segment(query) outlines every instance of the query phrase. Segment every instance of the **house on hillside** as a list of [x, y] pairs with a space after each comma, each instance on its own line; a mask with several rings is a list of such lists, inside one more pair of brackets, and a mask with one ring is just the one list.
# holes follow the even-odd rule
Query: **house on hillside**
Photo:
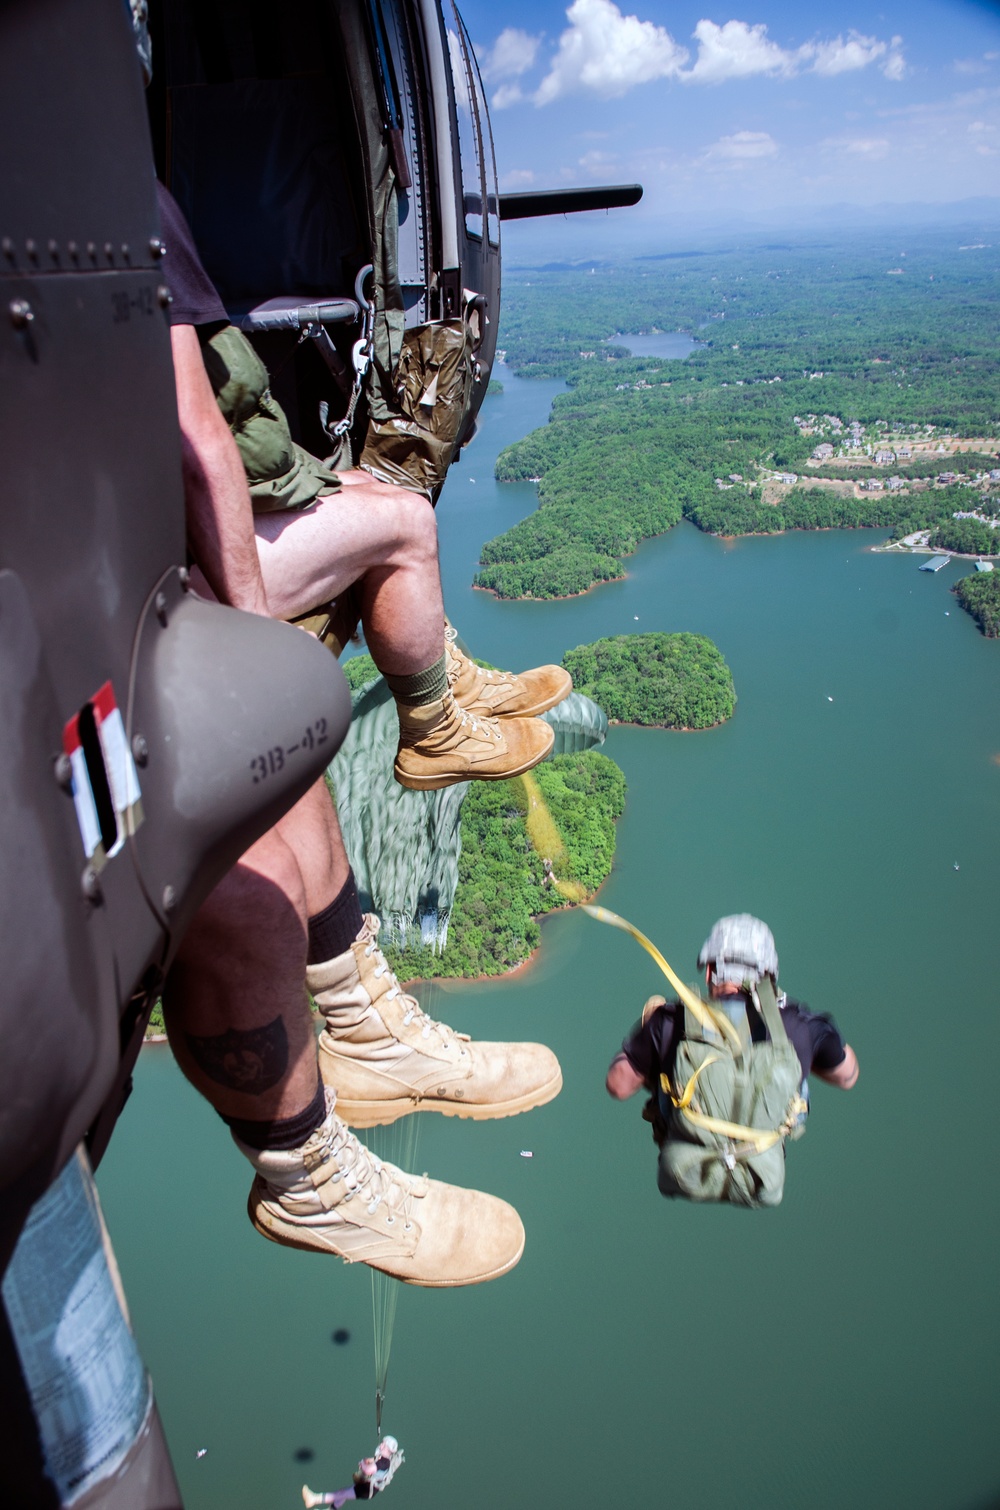
[[834, 453], [834, 448], [832, 444], [828, 442], [823, 442], [814, 449], [812, 453], [813, 458], [820, 461], [828, 459], [832, 457]]
[[903, 479], [897, 475], [889, 477], [887, 484], [888, 491], [897, 492], [903, 488], [905, 484]]
[[873, 458], [875, 463], [881, 465], [888, 465], [894, 463], [896, 459], [895, 453], [890, 450], [881, 449], [876, 451]]
[[882, 479], [875, 477], [869, 477], [864, 480], [861, 485], [862, 489], [869, 492], [878, 492], [883, 490], [883, 483]]

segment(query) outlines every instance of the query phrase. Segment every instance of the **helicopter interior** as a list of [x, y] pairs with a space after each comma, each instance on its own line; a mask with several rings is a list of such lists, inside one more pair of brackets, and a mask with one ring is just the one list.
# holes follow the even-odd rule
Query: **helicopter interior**
[[[457, 315], [466, 284], [495, 304], [499, 294], [499, 206], [486, 108], [475, 60], [456, 9], [446, 0], [447, 38], [437, 5], [384, 0], [342, 5], [325, 0], [291, 0], [279, 7], [225, 0], [162, 0], [151, 8], [154, 67], [148, 102], [157, 168], [190, 223], [202, 259], [231, 316], [249, 335], [271, 374], [273, 394], [285, 409], [295, 440], [320, 457], [331, 449], [318, 413], [325, 400], [333, 422], [347, 410], [352, 380], [352, 349], [360, 334], [357, 274], [375, 259], [380, 228], [372, 214], [383, 157], [390, 173], [396, 212], [386, 237], [387, 276], [375, 293], [380, 302], [400, 305], [405, 328]], [[487, 374], [496, 327], [483, 318], [476, 351]], [[364, 433], [361, 425], [355, 431], [355, 459]], [[453, 110], [459, 129], [454, 143], [450, 124]]]

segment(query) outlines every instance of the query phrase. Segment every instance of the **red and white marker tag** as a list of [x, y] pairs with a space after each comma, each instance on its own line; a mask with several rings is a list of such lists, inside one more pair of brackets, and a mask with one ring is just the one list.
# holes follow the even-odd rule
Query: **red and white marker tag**
[[120, 842], [128, 835], [133, 834], [143, 821], [140, 787], [136, 767], [126, 736], [122, 716], [116, 702], [112, 684], [109, 679], [92, 699], [106, 769], [119, 825]]
[[[121, 850], [127, 836], [135, 832], [143, 820], [140, 789], [137, 772], [111, 682], [107, 681], [86, 705], [65, 724], [62, 744], [71, 764], [73, 798], [85, 855], [98, 871]], [[87, 732], [92, 725], [96, 741], [91, 734], [88, 752]], [[102, 804], [105, 824], [102, 830]]]
[[74, 715], [65, 725], [63, 733], [63, 749], [71, 761], [72, 777], [72, 794], [85, 854], [88, 860], [95, 860], [98, 869], [106, 859], [102, 843], [100, 824], [79, 730], [79, 715]]

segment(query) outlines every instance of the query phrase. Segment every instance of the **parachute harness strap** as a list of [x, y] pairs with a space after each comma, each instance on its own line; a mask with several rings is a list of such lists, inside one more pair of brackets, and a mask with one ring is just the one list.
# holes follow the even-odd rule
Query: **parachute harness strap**
[[[744, 1146], [730, 1151], [733, 1158], [762, 1153], [777, 1145], [792, 1131], [801, 1108], [801, 1098], [795, 1097], [784, 1121], [778, 1129], [756, 1129], [709, 1116], [691, 1106], [698, 1077], [707, 1066], [717, 1060], [718, 1055], [709, 1055], [695, 1071], [679, 1096], [672, 1088], [667, 1074], [661, 1075], [661, 1086], [673, 1104], [692, 1125]], [[736, 1054], [742, 1058], [744, 1046], [735, 1026], [724, 1013], [714, 1011], [680, 980], [656, 946], [639, 930], [622, 917], [602, 907], [584, 904], [583, 910], [599, 921], [626, 931], [652, 956], [700, 1025], [715, 1036], [728, 1037]], [[773, 1038], [788, 1040], [768, 981], [766, 988], [761, 994], [762, 1015]], [[772, 1031], [772, 1021], [776, 1018], [777, 1034]]]
[[683, 1004], [688, 1007], [703, 1029], [716, 1037], [728, 1038], [735, 1053], [743, 1055], [743, 1043], [735, 1026], [724, 1013], [714, 1010], [681, 981], [653, 942], [633, 925], [623, 918], [603, 907], [584, 904], [583, 910], [600, 922], [619, 928], [628, 933], [652, 956], [674, 988]]

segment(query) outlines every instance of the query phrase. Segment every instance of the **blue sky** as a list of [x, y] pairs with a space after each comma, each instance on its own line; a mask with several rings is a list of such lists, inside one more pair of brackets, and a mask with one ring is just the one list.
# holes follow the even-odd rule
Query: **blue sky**
[[546, 0], [468, 0], [460, 5], [486, 77], [502, 189], [638, 180], [646, 186], [643, 221], [681, 216], [708, 222], [733, 214], [757, 216], [775, 208], [814, 215], [825, 205], [951, 201], [1000, 194], [1000, 8], [971, 0], [917, 0], [888, 4], [770, 0], [723, 9], [655, 0], [573, 0], [569, 6]]

